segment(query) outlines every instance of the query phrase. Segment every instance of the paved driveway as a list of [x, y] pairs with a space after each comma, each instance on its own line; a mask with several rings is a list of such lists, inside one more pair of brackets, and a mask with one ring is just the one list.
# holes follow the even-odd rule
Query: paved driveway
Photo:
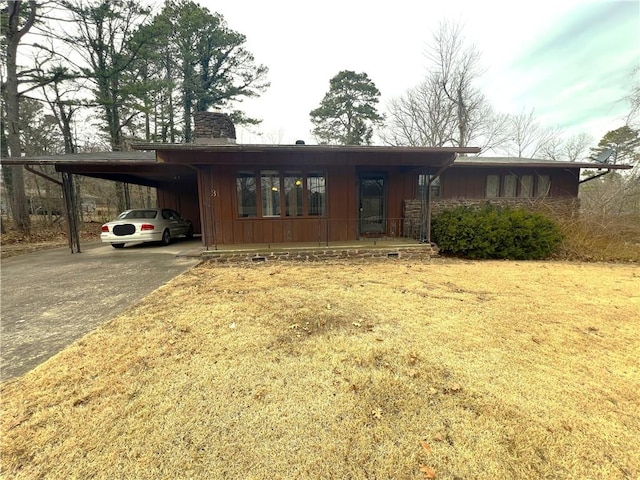
[[178, 241], [166, 247], [150, 244], [133, 245], [117, 250], [104, 243], [83, 244], [81, 254], [70, 254], [68, 248], [43, 251], [9, 258], [0, 263], [1, 282], [0, 367], [0, 379], [4, 380], [24, 374], [99, 325], [116, 316], [128, 307], [174, 277], [198, 263], [198, 258], [186, 256], [200, 251], [200, 239]]

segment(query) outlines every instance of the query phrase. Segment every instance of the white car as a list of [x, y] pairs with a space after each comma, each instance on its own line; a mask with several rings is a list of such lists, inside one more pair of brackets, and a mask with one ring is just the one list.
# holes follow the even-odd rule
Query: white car
[[127, 242], [160, 242], [165, 245], [169, 244], [173, 238], [181, 236], [188, 238], [193, 238], [193, 226], [191, 222], [181, 217], [179, 213], [174, 210], [163, 208], [155, 209], [136, 209], [123, 211], [114, 221], [106, 223], [102, 226], [101, 237], [102, 242], [110, 243], [113, 248], [122, 248]]

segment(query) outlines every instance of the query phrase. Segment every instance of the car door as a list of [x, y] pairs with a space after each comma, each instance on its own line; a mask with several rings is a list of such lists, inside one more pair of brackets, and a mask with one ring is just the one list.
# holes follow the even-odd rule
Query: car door
[[179, 217], [175, 212], [169, 209], [163, 209], [162, 216], [167, 222], [172, 239], [181, 234], [180, 230], [180, 226]]

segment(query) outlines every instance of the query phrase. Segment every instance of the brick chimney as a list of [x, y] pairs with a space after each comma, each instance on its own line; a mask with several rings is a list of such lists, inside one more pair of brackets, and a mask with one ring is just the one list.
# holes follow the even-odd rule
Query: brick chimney
[[194, 125], [195, 143], [200, 144], [227, 144], [236, 142], [235, 126], [230, 118], [227, 114], [216, 112], [196, 112], [193, 117], [194, 119]]

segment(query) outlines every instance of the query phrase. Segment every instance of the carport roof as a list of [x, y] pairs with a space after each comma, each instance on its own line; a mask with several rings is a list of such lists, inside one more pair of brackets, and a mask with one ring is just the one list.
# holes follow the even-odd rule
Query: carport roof
[[154, 152], [138, 151], [127, 151], [125, 152], [98, 152], [14, 158], [3, 158], [0, 162], [4, 165], [15, 165], [38, 166], [46, 165], [55, 167], [56, 171], [77, 174], [92, 177], [156, 187], [162, 183], [178, 178], [183, 178], [196, 175], [196, 171], [186, 165], [158, 163]]

